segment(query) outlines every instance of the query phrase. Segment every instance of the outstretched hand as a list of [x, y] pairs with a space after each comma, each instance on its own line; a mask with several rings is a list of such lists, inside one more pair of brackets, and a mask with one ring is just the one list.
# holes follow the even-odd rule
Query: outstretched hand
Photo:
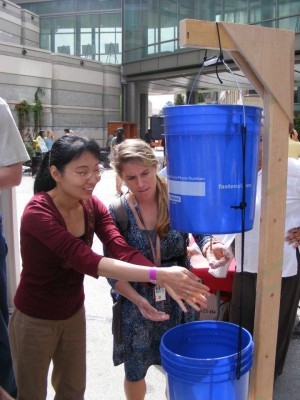
[[285, 237], [285, 241], [289, 244], [293, 246], [295, 249], [299, 246], [300, 246], [300, 228], [292, 228], [294, 229], [290, 229], [287, 233], [287, 236]]
[[179, 305], [184, 312], [187, 312], [187, 309], [183, 301], [183, 300], [197, 311], [201, 311], [199, 305], [205, 308], [207, 307], [207, 297], [209, 297], [209, 288], [201, 283], [199, 282], [199, 278], [185, 268], [177, 266], [165, 268], [158, 268], [157, 281], [158, 284], [166, 289], [169, 294]]
[[157, 310], [149, 304], [149, 303], [144, 297], [140, 296], [139, 300], [136, 304], [136, 305], [143, 316], [146, 319], [157, 322], [169, 320], [170, 318], [169, 314]]
[[211, 245], [209, 245], [206, 251], [206, 252], [205, 256], [211, 268], [215, 269], [226, 265], [231, 258], [230, 252], [228, 250], [222, 243], [216, 242]]

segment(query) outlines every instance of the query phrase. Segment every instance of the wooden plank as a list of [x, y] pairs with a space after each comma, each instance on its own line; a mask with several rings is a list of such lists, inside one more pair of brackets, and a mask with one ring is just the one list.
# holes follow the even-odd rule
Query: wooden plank
[[278, 319], [279, 311], [281, 283], [283, 251], [285, 218], [287, 161], [288, 149], [288, 120], [279, 105], [266, 93], [264, 99], [264, 108], [265, 116], [263, 140], [262, 192], [259, 259], [259, 264], [257, 284], [257, 292], [255, 314], [254, 341], [255, 345], [254, 362], [251, 374], [250, 387], [250, 400], [260, 400], [272, 399], [276, 348]]
[[224, 29], [231, 39], [234, 39], [238, 52], [243, 56], [250, 67], [265, 88], [272, 96], [282, 108], [286, 114], [287, 118], [292, 120], [293, 112], [293, 91], [289, 90], [294, 87], [294, 63], [295, 41], [295, 33], [291, 31], [272, 28], [259, 27], [246, 25], [221, 22], [219, 25], [223, 25]]
[[[181, 47], [202, 48], [219, 49], [219, 45], [217, 33], [217, 27], [215, 22], [194, 20], [192, 19], [184, 19], [179, 22], [179, 42]], [[237, 50], [234, 41], [224, 32], [224, 28], [219, 25], [220, 32], [222, 39], [222, 48], [225, 50]]]
[[236, 52], [229, 52], [229, 53], [237, 66], [243, 71], [245, 75], [251, 83], [260, 97], [264, 98], [265, 89], [263, 85], [259, 79], [257, 77], [245, 59], [239, 52], [235, 51]]
[[[283, 109], [287, 116], [292, 122], [293, 108], [293, 93], [288, 89], [294, 85], [294, 69], [295, 34], [293, 31], [231, 23], [223, 22], [218, 23], [222, 49], [231, 52], [240, 53], [264, 87], [276, 100]], [[180, 22], [180, 46], [187, 47], [219, 49], [219, 45], [216, 22], [202, 21], [186, 19]]]

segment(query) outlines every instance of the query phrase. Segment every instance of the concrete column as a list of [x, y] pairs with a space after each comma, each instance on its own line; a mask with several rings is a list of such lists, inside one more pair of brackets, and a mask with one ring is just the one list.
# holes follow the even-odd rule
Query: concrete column
[[140, 113], [140, 136], [143, 138], [148, 129], [148, 94], [141, 94], [140, 97], [140, 108], [141, 106]]
[[138, 86], [136, 83], [132, 82], [127, 82], [127, 83], [124, 87], [124, 95], [125, 99], [124, 106], [124, 120], [128, 122], [130, 122], [137, 123], [138, 133], [138, 137], [140, 134], [140, 95], [139, 91]]

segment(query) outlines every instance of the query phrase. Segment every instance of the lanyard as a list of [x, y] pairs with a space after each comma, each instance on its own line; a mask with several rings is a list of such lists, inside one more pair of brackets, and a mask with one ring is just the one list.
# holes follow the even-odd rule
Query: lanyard
[[154, 263], [157, 267], [161, 266], [161, 260], [160, 243], [160, 239], [158, 234], [156, 232], [156, 244], [155, 249], [153, 243], [153, 242], [147, 230], [139, 208], [138, 205], [136, 198], [134, 198], [136, 212], [141, 224], [147, 235], [148, 241], [150, 245], [154, 261]]

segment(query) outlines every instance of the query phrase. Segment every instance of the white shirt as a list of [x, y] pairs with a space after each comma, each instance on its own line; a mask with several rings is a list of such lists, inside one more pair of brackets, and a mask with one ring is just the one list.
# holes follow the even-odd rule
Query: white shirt
[[[288, 158], [287, 189], [285, 228], [285, 237], [290, 229], [300, 226], [300, 161], [293, 158]], [[244, 272], [258, 273], [259, 247], [260, 211], [261, 211], [261, 182], [262, 174], [260, 170], [258, 174], [254, 224], [252, 230], [245, 232], [244, 261]], [[290, 245], [284, 242], [282, 277], [287, 277], [296, 275], [297, 271], [297, 267], [296, 250]], [[223, 243], [227, 245], [235, 239], [236, 272], [240, 272], [241, 268], [240, 264], [241, 260], [241, 234], [231, 234], [233, 235], [217, 236]], [[280, 244], [278, 243], [274, 243], [274, 251]]]
[[[27, 152], [17, 126], [14, 120], [9, 107], [7, 103], [0, 97], [0, 168], [15, 164], [20, 162], [24, 162], [30, 159]], [[1, 196], [1, 190], [0, 193]]]
[[29, 160], [29, 157], [22, 139], [17, 126], [14, 120], [9, 107], [7, 103], [0, 97], [0, 167], [4, 167]]
[[167, 168], [166, 166], [164, 167], [159, 171], [159, 175], [166, 179], [167, 179]]

